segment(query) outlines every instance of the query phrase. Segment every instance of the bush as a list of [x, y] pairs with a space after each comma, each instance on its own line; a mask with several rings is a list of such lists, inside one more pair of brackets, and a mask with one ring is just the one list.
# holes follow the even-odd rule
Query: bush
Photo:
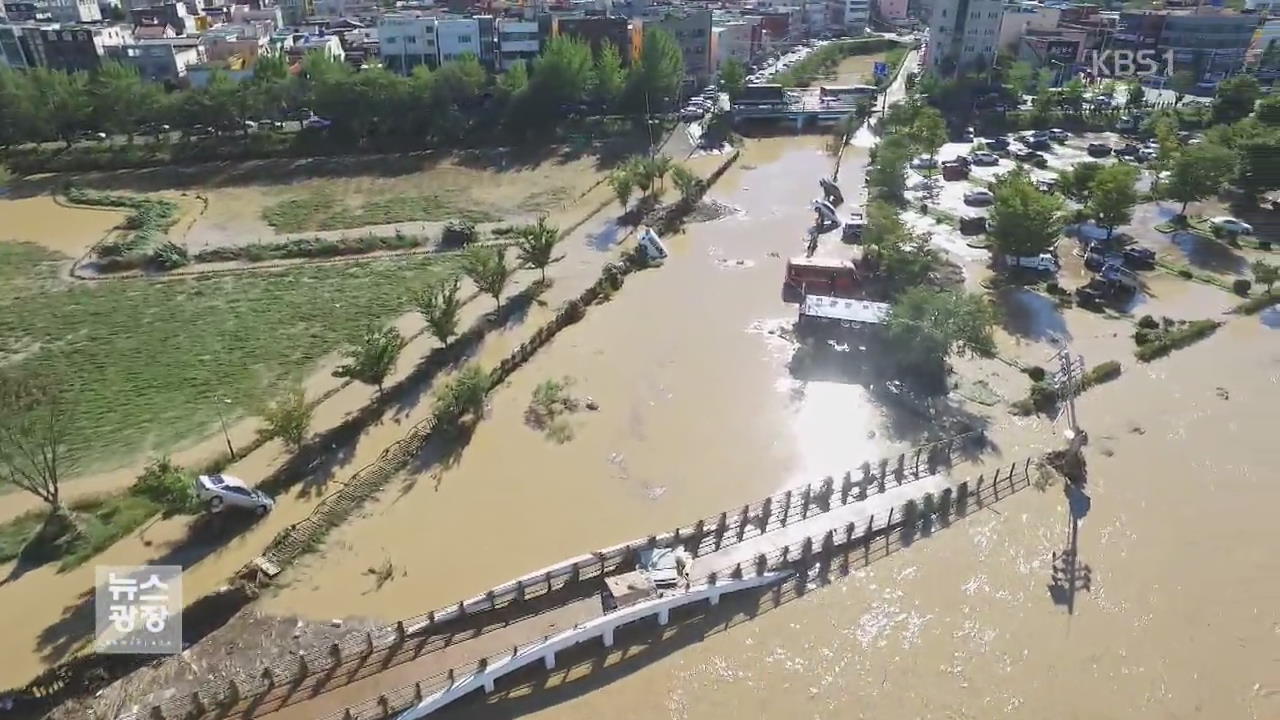
[[1040, 382], [1044, 380], [1046, 376], [1046, 372], [1044, 368], [1040, 366], [1031, 366], [1024, 370], [1033, 382]]
[[1147, 314], [1140, 318], [1137, 324], [1139, 328], [1146, 329], [1160, 329], [1160, 323], [1151, 315]]
[[1133, 334], [1133, 338], [1136, 344], [1140, 346], [1144, 346], [1158, 341], [1163, 337], [1164, 333], [1159, 327], [1153, 328], [1149, 328], [1141, 327]]
[[178, 514], [198, 511], [199, 504], [194, 488], [194, 477], [187, 470], [175, 464], [166, 456], [154, 459], [148, 464], [130, 489], [131, 494], [148, 499], [158, 505], [168, 514]]
[[187, 249], [172, 242], [166, 241], [157, 247], [152, 254], [152, 261], [156, 267], [166, 270], [170, 270], [185, 266], [190, 262]]
[[1189, 269], [1185, 268], [1177, 269], [1177, 274], [1181, 277], [1185, 279], [1193, 279], [1193, 273]]
[[1050, 412], [1057, 404], [1059, 400], [1059, 396], [1056, 387], [1047, 382], [1042, 381], [1033, 383], [1031, 387], [1029, 398], [1033, 407], [1038, 411], [1044, 413]]
[[1232, 291], [1238, 295], [1243, 296], [1247, 296], [1251, 290], [1252, 282], [1246, 278], [1236, 278], [1232, 283]]
[[467, 220], [451, 220], [445, 226], [441, 238], [441, 244], [450, 247], [464, 247], [478, 239], [478, 232], [474, 223]]
[[1195, 320], [1175, 329], [1166, 331], [1160, 339], [1140, 346], [1135, 351], [1135, 355], [1140, 361], [1145, 362], [1167, 355], [1175, 349], [1188, 346], [1214, 333], [1220, 324], [1216, 321], [1210, 320]]
[[1082, 389], [1086, 389], [1110, 381], [1119, 377], [1122, 373], [1122, 366], [1118, 361], [1110, 360], [1102, 363], [1088, 370], [1085, 374], [1082, 380]]

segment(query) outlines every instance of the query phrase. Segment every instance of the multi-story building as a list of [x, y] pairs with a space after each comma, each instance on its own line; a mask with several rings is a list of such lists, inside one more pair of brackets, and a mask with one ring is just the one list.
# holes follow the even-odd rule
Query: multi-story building
[[279, 7], [273, 6], [254, 9], [244, 5], [234, 5], [231, 9], [229, 22], [233, 24], [257, 27], [257, 34], [270, 36], [283, 26], [283, 18]]
[[616, 46], [625, 65], [638, 58], [643, 46], [643, 23], [621, 16], [591, 15], [581, 16], [553, 16], [549, 31], [551, 36], [564, 35], [583, 39], [591, 46], [593, 53], [598, 53], [602, 44], [607, 40]]
[[733, 21], [713, 25], [711, 39], [711, 75], [718, 75], [725, 62], [735, 60], [745, 66], [751, 62], [753, 46], [752, 35], [753, 24], [742, 21]]
[[1267, 19], [1255, 34], [1246, 58], [1246, 64], [1250, 66], [1263, 66], [1265, 57], [1267, 69], [1277, 69], [1280, 65], [1280, 19]]
[[857, 36], [865, 34], [870, 19], [871, 5], [870, 0], [841, 0], [843, 15], [841, 24], [846, 35]]
[[26, 35], [28, 30], [39, 32], [33, 27], [4, 23], [0, 23], [0, 64], [5, 64], [17, 68], [25, 69], [37, 66], [37, 61], [28, 54], [28, 49], [30, 41]]
[[501, 70], [509, 69], [515, 62], [522, 60], [529, 63], [540, 53], [542, 35], [537, 21], [518, 18], [498, 18], [496, 22], [497, 40], [497, 67]]
[[906, 25], [910, 23], [908, 8], [909, 5], [908, 0], [876, 0], [874, 7], [875, 11], [881, 21], [895, 25]]
[[136, 67], [143, 79], [167, 84], [174, 87], [186, 85], [188, 67], [205, 62], [204, 54], [198, 38], [179, 37], [153, 40], [139, 40], [134, 43], [125, 45], [120, 48], [120, 62]]
[[711, 75], [712, 64], [711, 57], [711, 40], [712, 14], [710, 10], [670, 10], [661, 14], [650, 15], [644, 21], [644, 29], [657, 28], [670, 33], [675, 39], [680, 48], [684, 63], [686, 80], [696, 83], [704, 83]]
[[101, 21], [103, 16], [96, 0], [42, 0], [40, 4], [53, 22], [62, 23], [85, 23]]
[[465, 55], [481, 57], [481, 34], [477, 18], [440, 18], [436, 26], [438, 51], [440, 64], [460, 59]]
[[196, 26], [195, 17], [190, 14], [186, 5], [178, 2], [169, 2], [146, 7], [137, 7], [129, 11], [131, 22], [136, 26], [151, 26], [166, 25], [172, 28], [177, 36], [182, 36], [196, 32]]
[[300, 25], [308, 18], [315, 14], [315, 0], [279, 0], [278, 4], [285, 24], [290, 25]]
[[233, 58], [239, 58], [243, 63], [252, 64], [258, 57], [269, 53], [269, 34], [258, 34], [255, 27], [243, 25], [225, 25], [206, 31], [200, 35], [199, 40], [206, 62], [229, 61]]
[[36, 21], [51, 22], [51, 17], [48, 11], [40, 3], [26, 1], [4, 3], [4, 11], [7, 22], [32, 22]]
[[1264, 19], [1257, 15], [1237, 13], [1210, 8], [1199, 8], [1193, 11], [1126, 13], [1120, 14], [1112, 48], [1119, 48], [1150, 51], [1163, 60], [1165, 54], [1171, 52], [1175, 70], [1189, 70], [1206, 79], [1218, 79], [1242, 67], [1257, 30]]
[[383, 65], [391, 71], [408, 74], [415, 66], [424, 65], [433, 68], [439, 66], [439, 53], [437, 41], [437, 16], [406, 13], [389, 13], [382, 16], [378, 21], [379, 56]]
[[131, 30], [125, 26], [102, 25], [68, 25], [51, 27], [39, 27], [25, 33], [28, 41], [27, 55], [35, 65], [68, 72], [84, 71], [91, 72], [101, 67], [104, 58], [115, 53], [118, 48], [132, 40]]
[[971, 71], [990, 67], [995, 59], [1003, 9], [1001, 0], [934, 0], [929, 6], [921, 8], [928, 31], [928, 67], [938, 74], [948, 75], [961, 71]]
[[1047, 5], [1037, 2], [1018, 2], [1005, 5], [999, 31], [999, 40], [998, 47], [1002, 51], [1017, 55], [1024, 35], [1029, 31], [1047, 32], [1057, 29], [1062, 12], [1061, 8]]

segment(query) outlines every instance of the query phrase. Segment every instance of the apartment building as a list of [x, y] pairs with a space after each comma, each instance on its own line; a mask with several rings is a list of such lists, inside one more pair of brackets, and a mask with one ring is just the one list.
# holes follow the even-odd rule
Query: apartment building
[[419, 65], [426, 65], [433, 68], [439, 66], [439, 55], [436, 30], [438, 20], [435, 16], [398, 13], [389, 13], [382, 16], [378, 21], [379, 56], [383, 66], [392, 71], [406, 74]]
[[711, 75], [718, 75], [722, 66], [730, 60], [735, 60], [745, 66], [750, 63], [753, 47], [753, 23], [738, 21], [713, 25], [711, 33]]
[[541, 33], [538, 21], [515, 18], [498, 18], [496, 22], [497, 42], [497, 67], [501, 70], [507, 70], [516, 62], [522, 60], [530, 64], [539, 53], [541, 48]]
[[645, 28], [657, 28], [670, 33], [675, 39], [680, 48], [684, 63], [686, 80], [701, 84], [710, 78], [712, 71], [711, 46], [712, 22], [712, 11], [704, 10], [672, 10], [659, 14], [647, 16], [643, 21]]
[[121, 63], [136, 67], [143, 79], [175, 86], [186, 86], [188, 67], [205, 62], [205, 57], [199, 38], [189, 37], [159, 39], [144, 39], [122, 46], [119, 50]]
[[52, 22], [63, 23], [87, 23], [101, 21], [103, 17], [100, 9], [97, 0], [43, 0], [39, 3]]
[[874, 7], [876, 13], [880, 19], [891, 24], [898, 25], [906, 25], [910, 22], [908, 9], [909, 5], [908, 0], [876, 0]]
[[1253, 14], [1243, 14], [1212, 8], [1199, 8], [1193, 11], [1120, 13], [1112, 47], [1150, 51], [1160, 56], [1171, 50], [1176, 70], [1190, 69], [1208, 79], [1216, 79], [1239, 69], [1243, 64], [1263, 18]]
[[32, 65], [70, 72], [82, 71], [91, 72], [100, 68], [104, 58], [115, 53], [121, 46], [133, 40], [130, 28], [122, 26], [103, 25], [32, 26], [24, 30], [26, 55]]
[[21, 69], [25, 69], [36, 66], [36, 61], [28, 55], [29, 40], [25, 35], [28, 26], [4, 23], [0, 23], [0, 63]]
[[871, 7], [871, 0], [840, 0], [843, 9], [842, 26], [845, 34], [852, 36], [859, 36], [865, 33], [870, 19]]
[[998, 46], [1001, 51], [1016, 55], [1019, 51], [1023, 37], [1030, 31], [1048, 32], [1058, 28], [1062, 13], [1061, 8], [1037, 2], [1018, 2], [1005, 5], [1001, 20]]
[[1002, 0], [935, 0], [922, 10], [928, 34], [928, 51], [927, 64], [936, 73], [948, 75], [961, 71], [973, 71], [990, 67], [996, 57], [1003, 7]]
[[552, 16], [549, 31], [550, 36], [564, 35], [583, 39], [590, 45], [594, 53], [598, 53], [602, 44], [607, 40], [617, 47], [625, 65], [638, 58], [643, 46], [643, 23], [621, 16], [593, 15], [581, 15], [577, 16]]
[[248, 64], [252, 64], [258, 57], [269, 54], [269, 34], [259, 34], [255, 27], [242, 25], [225, 25], [204, 32], [198, 37], [206, 62], [230, 61], [235, 57]]

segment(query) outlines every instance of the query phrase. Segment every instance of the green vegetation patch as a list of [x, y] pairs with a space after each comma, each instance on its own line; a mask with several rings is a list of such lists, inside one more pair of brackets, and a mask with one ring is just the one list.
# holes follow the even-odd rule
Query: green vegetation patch
[[44, 521], [47, 511], [40, 509], [30, 511], [0, 524], [0, 562], [9, 562], [18, 557], [26, 543], [36, 532]]
[[162, 509], [159, 505], [144, 496], [131, 493], [122, 493], [113, 495], [86, 499], [72, 503], [70, 509], [75, 512], [81, 532], [68, 544], [59, 569], [66, 570], [77, 567], [98, 554], [154, 517]]
[[257, 405], [265, 388], [301, 375], [325, 354], [359, 337], [370, 321], [385, 321], [411, 306], [413, 295], [441, 272], [452, 271], [451, 258], [420, 256], [362, 263], [292, 268], [276, 272], [206, 277], [157, 283], [137, 280], [71, 285], [53, 282], [57, 267], [43, 262], [50, 258], [29, 246], [0, 243], [0, 308], [18, 307], [22, 312], [0, 311], [0, 347], [30, 347], [14, 364], [14, 369], [53, 372], [63, 381], [71, 406], [69, 450], [88, 466], [126, 460], [148, 450], [166, 448], [217, 427], [216, 398], [225, 398], [230, 416]]
[[283, 233], [348, 229], [377, 225], [406, 222], [438, 221], [459, 218], [477, 223], [498, 221], [501, 217], [464, 197], [441, 194], [401, 194], [365, 201], [358, 204], [352, 203], [328, 191], [319, 191], [279, 201], [264, 209], [261, 217], [276, 230]]
[[1280, 302], [1280, 294], [1274, 294], [1266, 293], [1251, 298], [1239, 304], [1230, 311], [1235, 314], [1250, 315], [1256, 314]]
[[223, 246], [206, 249], [196, 254], [195, 261], [200, 263], [234, 261], [258, 262], [298, 258], [324, 258], [365, 254], [380, 251], [412, 249], [426, 245], [431, 240], [428, 236], [401, 234], [391, 235], [363, 235], [355, 237], [333, 239], [317, 238], [300, 238], [274, 243], [256, 243], [238, 246]]
[[1221, 323], [1213, 320], [1199, 320], [1187, 322], [1170, 322], [1166, 321], [1160, 328], [1140, 327], [1133, 337], [1138, 344], [1134, 354], [1141, 362], [1147, 362], [1169, 354], [1174, 350], [1188, 346], [1213, 334]]

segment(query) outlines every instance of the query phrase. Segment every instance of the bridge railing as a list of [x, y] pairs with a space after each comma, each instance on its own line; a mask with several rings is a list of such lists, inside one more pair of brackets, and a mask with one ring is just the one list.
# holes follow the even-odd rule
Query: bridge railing
[[122, 718], [126, 720], [194, 720], [205, 717], [257, 717], [418, 658], [452, 643], [454, 634], [463, 629], [477, 634], [504, 626], [511, 618], [486, 624], [486, 615], [513, 608], [528, 608], [527, 617], [539, 613], [534, 601], [557, 592], [591, 594], [599, 588], [580, 584], [633, 567], [639, 550], [683, 544], [696, 556], [737, 544], [899, 485], [935, 475], [981, 447], [986, 438], [980, 430], [948, 438], [846, 473], [839, 480], [830, 476], [814, 483], [781, 491], [755, 502], [664, 532], [581, 555], [525, 575], [462, 601], [361, 633], [354, 633], [326, 647], [289, 657], [253, 673], [206, 681], [195, 692], [179, 695]]
[[[810, 534], [769, 552], [758, 554], [752, 563], [739, 563], [720, 574], [709, 575], [708, 582], [714, 585], [718, 579], [756, 577], [777, 569], [790, 566], [806, 567], [824, 553], [860, 544], [868, 548], [871, 541], [889, 537], [896, 532], [911, 532], [914, 526], [932, 519], [926, 516], [916, 500], [912, 499], [890, 508], [886, 512], [873, 514], [862, 524], [850, 522], [842, 528]], [[327, 716], [322, 720], [384, 720], [393, 713], [403, 712], [420, 704], [427, 698], [464, 683], [493, 664], [540, 646], [552, 637], [543, 636], [471, 663], [463, 664], [356, 704]], [[972, 481], [967, 480], [943, 492], [954, 501], [948, 503], [947, 509], [936, 509], [936, 516], [967, 513], [959, 504], [983, 507], [989, 497], [999, 501], [1001, 485], [1006, 487], [1009, 495], [1029, 485], [1032, 459], [1028, 458], [995, 470], [990, 481], [983, 475]], [[907, 507], [916, 502], [914, 515]]]

